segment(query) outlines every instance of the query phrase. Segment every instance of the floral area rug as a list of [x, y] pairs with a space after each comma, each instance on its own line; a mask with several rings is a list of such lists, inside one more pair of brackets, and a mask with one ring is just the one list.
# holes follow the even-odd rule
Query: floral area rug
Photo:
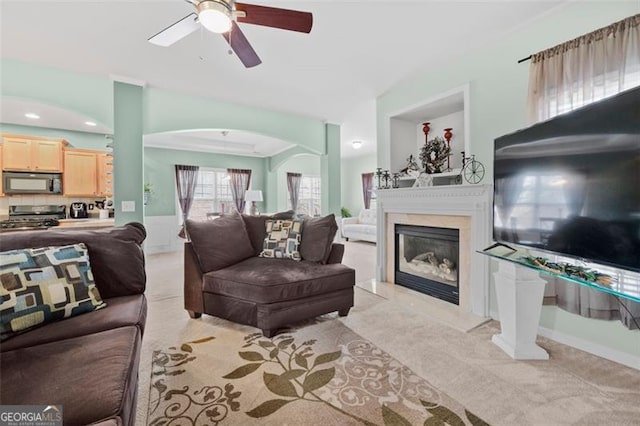
[[450, 425], [488, 425], [484, 421], [383, 351], [336, 320], [280, 334], [270, 339], [258, 334], [246, 335], [236, 330], [226, 331], [155, 352], [153, 358], [148, 423], [152, 425], [178, 424], [183, 425], [253, 424], [268, 425], [423, 425], [427, 426]]

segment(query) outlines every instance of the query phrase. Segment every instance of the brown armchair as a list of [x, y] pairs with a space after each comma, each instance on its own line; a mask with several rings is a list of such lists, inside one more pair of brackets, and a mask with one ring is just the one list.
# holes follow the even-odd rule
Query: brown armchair
[[210, 221], [187, 221], [187, 230], [193, 241], [185, 243], [184, 260], [184, 294], [185, 308], [192, 318], [198, 318], [204, 313], [259, 328], [269, 338], [276, 333], [277, 329], [296, 322], [335, 311], [341, 316], [346, 316], [353, 305], [353, 289], [355, 282], [355, 271], [340, 263], [344, 252], [344, 245], [331, 243], [337, 227], [333, 215], [317, 219], [306, 219], [303, 228], [301, 248], [303, 261], [258, 257], [266, 231], [264, 226], [267, 216], [256, 217], [235, 215]]

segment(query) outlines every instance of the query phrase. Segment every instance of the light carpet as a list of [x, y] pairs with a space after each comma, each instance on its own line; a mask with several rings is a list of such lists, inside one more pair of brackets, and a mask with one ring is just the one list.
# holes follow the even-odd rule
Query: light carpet
[[242, 330], [231, 329], [155, 352], [153, 357], [148, 420], [151, 425], [178, 424], [249, 424], [342, 425], [354, 424], [377, 425], [487, 425], [484, 421], [374, 344], [357, 334], [337, 319], [329, 319], [322, 322], [295, 329], [269, 339], [258, 333], [245, 334]]
[[[385, 352], [434, 386], [492, 425], [608, 425], [640, 425], [640, 371], [632, 369], [544, 338], [539, 338], [537, 343], [551, 354], [549, 361], [514, 361], [491, 342], [491, 336], [499, 331], [499, 323], [493, 321], [465, 333], [435, 321], [426, 306], [423, 310], [408, 307], [405, 300], [394, 298], [387, 300], [356, 287], [355, 292], [355, 305], [347, 317], [340, 318], [335, 314], [325, 315], [318, 320], [340, 322], [360, 336]], [[182, 293], [182, 252], [151, 255], [147, 260], [149, 309], [139, 370], [138, 406], [136, 425], [148, 425], [149, 392], [153, 352], [208, 336], [217, 336], [216, 343], [224, 340], [224, 334], [237, 331], [244, 336], [260, 330], [206, 315], [197, 320], [190, 319], [183, 308]], [[362, 244], [347, 242], [345, 259], [358, 260], [353, 265], [363, 270], [358, 279], [367, 280], [372, 277], [374, 266], [373, 253], [363, 254]], [[220, 378], [230, 371], [220, 370], [215, 372]], [[300, 328], [316, 323], [295, 325]], [[257, 402], [246, 410], [254, 408], [263, 400]], [[210, 365], [210, 370], [217, 370], [217, 365]]]

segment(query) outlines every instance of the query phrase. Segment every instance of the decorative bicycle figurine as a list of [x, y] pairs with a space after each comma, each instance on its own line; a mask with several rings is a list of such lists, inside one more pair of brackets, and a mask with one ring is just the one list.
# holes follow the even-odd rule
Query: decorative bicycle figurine
[[471, 184], [476, 184], [480, 182], [483, 178], [485, 174], [485, 168], [483, 164], [477, 160], [475, 160], [475, 154], [465, 158], [465, 153], [463, 150], [462, 155], [462, 168], [459, 175], [458, 179], [457, 179], [459, 183], [462, 183], [462, 175], [466, 181]]

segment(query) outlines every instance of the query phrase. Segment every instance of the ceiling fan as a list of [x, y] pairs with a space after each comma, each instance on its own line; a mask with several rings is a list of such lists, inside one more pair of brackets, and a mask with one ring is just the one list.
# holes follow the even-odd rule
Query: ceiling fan
[[313, 22], [313, 17], [311, 13], [279, 8], [240, 3], [230, 0], [184, 0], [193, 5], [196, 10], [148, 39], [153, 44], [164, 47], [169, 46], [202, 27], [212, 32], [222, 34], [232, 49], [247, 68], [254, 67], [262, 62], [255, 51], [246, 38], [237, 23], [246, 23], [306, 33], [310, 33]]

